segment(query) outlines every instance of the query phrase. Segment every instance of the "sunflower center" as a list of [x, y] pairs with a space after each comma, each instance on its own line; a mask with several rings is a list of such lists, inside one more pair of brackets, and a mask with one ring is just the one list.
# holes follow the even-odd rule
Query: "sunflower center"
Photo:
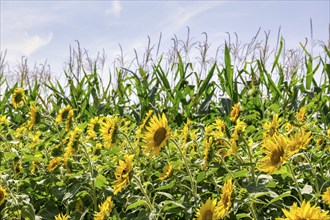
[[4, 200], [5, 196], [4, 192], [0, 189], [0, 202]]
[[62, 113], [62, 119], [67, 119], [69, 112], [70, 111], [66, 110]]
[[153, 138], [155, 143], [155, 146], [160, 146], [163, 141], [164, 141], [166, 137], [166, 133], [167, 133], [165, 128], [161, 127], [157, 129], [155, 133]]
[[203, 215], [202, 218], [204, 220], [212, 220], [213, 214], [211, 210], [206, 210]]
[[273, 151], [271, 155], [271, 161], [272, 165], [276, 165], [279, 164], [280, 161], [284, 154], [284, 150], [282, 149], [278, 149], [274, 151]]
[[15, 102], [18, 103], [22, 101], [22, 94], [18, 93], [15, 97]]

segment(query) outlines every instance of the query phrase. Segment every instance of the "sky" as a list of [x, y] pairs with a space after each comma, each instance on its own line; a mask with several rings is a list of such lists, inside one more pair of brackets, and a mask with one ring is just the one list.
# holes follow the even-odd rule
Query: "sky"
[[187, 35], [187, 27], [189, 27], [191, 37], [197, 41], [202, 41], [206, 36], [202, 33], [207, 33], [208, 40], [214, 48], [224, 43], [228, 38], [227, 33], [232, 34], [237, 33], [240, 41], [248, 43], [261, 27], [261, 39], [264, 32], [270, 31], [270, 43], [275, 44], [279, 28], [288, 48], [298, 48], [299, 44], [311, 36], [310, 20], [312, 20], [314, 41], [329, 41], [330, 1], [247, 1], [220, 1], [215, 0], [209, 1], [132, 1], [125, 0], [119, 1], [77, 1], [52, 1], [30, 0], [26, 1], [0, 0], [0, 50], [2, 55], [6, 52], [6, 61], [12, 69], [23, 57], [27, 57], [30, 65], [47, 62], [54, 74], [59, 74], [63, 69], [64, 63], [69, 59], [69, 47], [77, 47], [77, 41], [92, 57], [103, 50], [107, 55], [107, 65], [111, 66], [113, 61], [120, 53], [120, 44], [126, 56], [134, 56], [134, 50], [143, 52], [147, 46], [148, 36], [153, 44], [157, 44], [160, 34], [162, 35], [161, 51], [167, 51], [172, 45], [171, 39], [175, 36], [183, 41]]

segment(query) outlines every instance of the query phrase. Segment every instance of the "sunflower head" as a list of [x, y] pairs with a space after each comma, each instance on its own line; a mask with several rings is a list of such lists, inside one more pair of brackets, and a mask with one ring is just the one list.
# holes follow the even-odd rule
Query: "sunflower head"
[[147, 130], [144, 136], [144, 142], [146, 142], [146, 147], [144, 151], [144, 153], [149, 153], [148, 157], [150, 158], [160, 153], [160, 149], [166, 144], [168, 139], [170, 138], [171, 134], [167, 121], [165, 114], [163, 112], [162, 116], [153, 116], [150, 120], [149, 124], [146, 129]]
[[236, 103], [232, 108], [231, 112], [230, 113], [230, 119], [233, 123], [239, 115], [240, 111], [240, 108], [238, 103]]
[[112, 210], [113, 204], [112, 197], [110, 196], [108, 197], [107, 197], [105, 201], [100, 205], [99, 206], [100, 211], [95, 213], [94, 218], [94, 220], [101, 220], [105, 219], [108, 215], [109, 217]]
[[57, 158], [54, 158], [49, 161], [49, 166], [48, 164], [47, 171], [49, 172], [53, 172], [60, 164], [61, 166], [61, 164], [63, 160], [63, 158], [59, 157], [55, 157]]
[[217, 219], [223, 219], [226, 215], [229, 219], [229, 209], [231, 208], [232, 204], [232, 195], [234, 188], [234, 186], [232, 182], [232, 179], [228, 179], [221, 189], [222, 192], [220, 200], [217, 204], [217, 205], [215, 209], [215, 215]]
[[216, 219], [215, 212], [216, 204], [216, 200], [212, 200], [210, 197], [205, 203], [202, 203], [201, 207], [197, 210], [196, 217], [197, 220], [214, 220]]
[[61, 213], [59, 214], [56, 216], [55, 215], [55, 220], [68, 220], [69, 218], [65, 213], [65, 215]]
[[322, 198], [324, 202], [325, 203], [329, 205], [330, 205], [330, 187], [328, 187], [324, 193], [323, 192]]
[[2, 185], [0, 185], [0, 204], [1, 206], [4, 202], [6, 197], [6, 192], [5, 188], [2, 187]]
[[87, 139], [87, 141], [91, 139], [95, 138], [100, 131], [102, 120], [97, 116], [93, 118], [89, 121], [87, 132], [88, 135], [86, 139]]
[[70, 115], [70, 111], [72, 111], [72, 107], [68, 105], [68, 106], [65, 107], [60, 109], [60, 110], [56, 118], [56, 122], [62, 122], [63, 120], [67, 120]]
[[129, 180], [130, 174], [133, 168], [133, 161], [134, 155], [124, 155], [124, 157], [125, 161], [119, 160], [119, 166], [116, 168], [115, 175], [116, 180], [112, 183], [114, 183], [114, 193], [115, 195], [123, 189], [128, 184]]
[[24, 92], [24, 88], [22, 87], [18, 88], [17, 87], [14, 91], [13, 95], [12, 96], [11, 102], [14, 107], [14, 108], [18, 108], [25, 103]]
[[39, 123], [40, 123], [40, 113], [35, 105], [36, 104], [31, 104], [30, 107], [30, 120], [28, 126], [30, 131], [33, 127], [33, 126]]
[[296, 113], [296, 117], [300, 123], [303, 123], [305, 120], [306, 114], [305, 116], [306, 112], [306, 108], [305, 107], [301, 107], [299, 111], [299, 112]]
[[316, 219], [320, 220], [325, 219], [323, 220], [330, 219], [330, 216], [328, 215], [328, 211], [324, 212], [322, 212], [321, 208], [315, 205], [313, 206], [312, 207], [309, 201], [307, 202], [304, 200], [299, 208], [296, 202], [291, 206], [290, 210], [282, 209], [283, 212], [286, 217], [287, 218], [276, 218], [276, 220], [293, 219], [298, 219], [296, 220], [302, 219], [300, 220], [307, 219]]
[[162, 181], [166, 179], [171, 175], [173, 168], [172, 164], [169, 162], [167, 164], [163, 169], [163, 171], [160, 177], [158, 177], [160, 178], [158, 179]]
[[116, 117], [108, 117], [102, 122], [100, 130], [102, 138], [103, 138], [104, 146], [104, 147], [108, 148], [112, 147], [116, 140], [117, 135], [119, 127], [120, 120], [118, 116], [114, 116]]
[[257, 165], [258, 169], [265, 172], [271, 173], [279, 168], [294, 152], [288, 152], [288, 141], [286, 137], [282, 136], [277, 136], [277, 135], [272, 138], [270, 138], [266, 139], [263, 145], [263, 148], [266, 154], [266, 155]]
[[270, 122], [268, 121], [263, 124], [263, 127], [265, 130], [264, 136], [267, 137], [273, 137], [276, 133], [279, 127], [282, 120], [282, 119], [278, 117], [278, 114], [274, 114], [273, 117], [272, 122]]

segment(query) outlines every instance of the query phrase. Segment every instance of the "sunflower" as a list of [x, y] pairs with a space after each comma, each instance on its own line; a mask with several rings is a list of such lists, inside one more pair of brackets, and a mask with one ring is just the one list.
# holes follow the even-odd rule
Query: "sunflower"
[[66, 147], [70, 148], [75, 152], [77, 150], [77, 146], [79, 142], [78, 142], [77, 138], [78, 140], [80, 133], [83, 131], [80, 128], [76, 127], [72, 132], [70, 137], [69, 139], [68, 146]]
[[211, 146], [213, 141], [213, 137], [208, 137], [210, 138], [205, 138], [204, 140], [203, 147], [204, 145], [203, 154], [203, 163], [201, 165], [201, 169], [204, 170], [205, 170], [205, 169], [208, 164], [210, 152]]
[[118, 192], [121, 192], [123, 188], [125, 188], [129, 181], [129, 177], [131, 170], [132, 172], [133, 165], [133, 161], [134, 155], [124, 155], [124, 157], [125, 161], [119, 160], [119, 166], [116, 168], [115, 175], [116, 180], [112, 183], [114, 183], [114, 192], [115, 196]]
[[214, 124], [215, 130], [214, 134], [215, 138], [222, 138], [226, 136], [226, 126], [225, 122], [221, 119], [219, 118], [217, 119], [216, 119]]
[[144, 153], [149, 153], [148, 158], [150, 158], [160, 153], [160, 149], [164, 146], [169, 138], [170, 138], [171, 134], [167, 121], [165, 114], [163, 113], [161, 117], [159, 116], [154, 116], [150, 119], [149, 126], [145, 128], [147, 130], [144, 137], [144, 141], [147, 143], [146, 149], [145, 147]]
[[163, 181], [164, 180], [170, 176], [172, 172], [173, 168], [171, 163], [169, 161], [167, 164], [163, 169], [163, 171], [159, 178], [159, 180]]
[[272, 138], [267, 138], [264, 142], [262, 147], [265, 151], [266, 155], [262, 160], [261, 162], [257, 163], [257, 168], [265, 172], [271, 173], [279, 168], [290, 156], [287, 149], [288, 149], [288, 142], [287, 138], [283, 136], [278, 136], [276, 135]]
[[307, 202], [304, 200], [301, 205], [301, 207], [298, 207], [296, 202], [292, 205], [289, 211], [285, 209], [282, 209], [283, 212], [286, 218], [276, 218], [276, 220], [286, 220], [284, 219], [293, 220], [301, 220], [305, 219], [318, 220], [329, 220], [330, 216], [328, 215], [328, 211], [324, 212], [322, 212], [321, 208], [315, 205], [313, 206], [312, 207], [309, 201]]
[[231, 146], [227, 153], [228, 154], [236, 154], [237, 152], [237, 142], [239, 139], [239, 135], [244, 131], [246, 127], [246, 123], [244, 121], [240, 121], [240, 118], [238, 118], [236, 122], [236, 124], [233, 132], [230, 139]]
[[0, 204], [1, 206], [4, 202], [6, 198], [6, 189], [1, 186], [3, 185], [0, 185]]
[[28, 124], [29, 129], [30, 131], [33, 127], [35, 125], [39, 123], [40, 123], [40, 113], [37, 108], [34, 104], [31, 104], [30, 107], [30, 120]]
[[329, 205], [330, 205], [330, 187], [328, 187], [324, 193], [323, 192], [322, 198], [324, 202], [325, 203]]
[[66, 132], [69, 132], [71, 123], [72, 123], [72, 118], [74, 115], [74, 113], [71, 106], [67, 105], [69, 106], [63, 107], [65, 108], [60, 109], [58, 116], [56, 118], [56, 122], [61, 122], [65, 120], [66, 122]]
[[68, 216], [61, 213], [59, 214], [56, 216], [55, 215], [55, 220], [67, 220], [70, 218]]
[[300, 108], [299, 112], [296, 113], [296, 117], [300, 123], [303, 123], [305, 120], [306, 109], [307, 108], [304, 107]]
[[276, 133], [279, 127], [282, 120], [281, 118], [278, 118], [278, 114], [274, 114], [273, 117], [272, 122], [270, 122], [268, 121], [264, 123], [263, 128], [266, 130], [264, 134], [264, 138], [271, 137], [273, 137]]
[[9, 124], [9, 122], [6, 115], [2, 116], [0, 116], [0, 125], [3, 125], [1, 124], [5, 125]]
[[[196, 144], [193, 142], [192, 141], [197, 139], [197, 134], [198, 130], [196, 129], [192, 129], [192, 125], [193, 125], [192, 121], [188, 118], [181, 131], [178, 135], [179, 140], [182, 142], [181, 146], [182, 146], [181, 148], [184, 154], [188, 149], [187, 148], [187, 147], [192, 148], [192, 150], [195, 150]], [[186, 144], [190, 142], [190, 144], [188, 145]], [[171, 135], [174, 136], [174, 134]], [[194, 151], [190, 151], [192, 152]]]
[[14, 107], [14, 108], [18, 108], [25, 103], [24, 92], [24, 88], [22, 87], [18, 88], [17, 87], [14, 91], [13, 95], [12, 96], [11, 102]]
[[232, 204], [231, 197], [234, 189], [234, 185], [232, 183], [232, 179], [228, 179], [221, 189], [222, 191], [221, 198], [216, 207], [215, 210], [216, 215], [217, 219], [223, 219], [225, 216], [229, 218], [229, 209], [231, 208]]
[[201, 206], [197, 211], [195, 220], [215, 220], [217, 219], [215, 213], [216, 204], [216, 200], [212, 200], [210, 197], [203, 205], [203, 202]]
[[230, 113], [230, 119], [233, 123], [239, 115], [240, 111], [240, 108], [238, 103], [236, 103], [232, 108], [231, 112]]
[[95, 213], [94, 218], [94, 220], [103, 220], [108, 216], [110, 215], [113, 205], [112, 197], [110, 196], [100, 205], [99, 206], [100, 211]]
[[48, 164], [47, 171], [49, 172], [53, 172], [60, 164], [61, 166], [61, 164], [63, 160], [61, 157], [57, 157], [55, 158], [54, 158], [49, 161], [49, 166]]
[[104, 122], [102, 122], [100, 130], [103, 140], [105, 149], [106, 148], [110, 148], [115, 142], [116, 136], [118, 131], [119, 121], [120, 121], [117, 115], [114, 117], [107, 117]]
[[91, 139], [94, 139], [97, 135], [97, 134], [100, 130], [101, 125], [102, 121], [102, 119], [97, 116], [93, 118], [89, 121], [87, 132], [88, 135], [86, 139], [87, 141]]
[[311, 131], [310, 131], [306, 133], [304, 129], [303, 128], [300, 132], [296, 132], [296, 133], [290, 136], [289, 145], [289, 150], [293, 151], [294, 152], [298, 151], [302, 149], [305, 149], [308, 144], [312, 138], [311, 133]]

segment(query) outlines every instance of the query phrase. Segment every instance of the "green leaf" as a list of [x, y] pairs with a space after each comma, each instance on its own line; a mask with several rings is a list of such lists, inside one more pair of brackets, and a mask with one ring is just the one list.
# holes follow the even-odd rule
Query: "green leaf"
[[199, 172], [196, 179], [197, 182], [201, 182], [204, 178], [206, 173], [204, 172]]
[[102, 175], [100, 174], [96, 177], [95, 182], [95, 184], [96, 188], [100, 189], [104, 187], [105, 185], [106, 187], [107, 182], [106, 178]]
[[33, 206], [31, 206], [33, 205], [29, 203], [29, 204], [23, 206], [22, 209], [22, 217], [23, 219], [27, 219], [34, 220], [35, 218], [35, 211]]
[[233, 176], [236, 178], [242, 177], [246, 177], [248, 172], [247, 170], [239, 170], [241, 171], [237, 171], [233, 173]]
[[173, 196], [171, 194], [164, 192], [156, 192], [156, 194], [162, 195], [170, 199], [171, 200], [173, 200]]
[[133, 209], [140, 206], [145, 205], [143, 206], [148, 206], [147, 202], [146, 201], [141, 199], [142, 200], [140, 200], [129, 205], [126, 209], [127, 212], [128, 210]]
[[291, 196], [291, 192], [289, 191], [287, 191], [278, 196], [274, 198], [270, 201], [269, 202], [266, 206], [267, 206], [279, 200], [281, 200], [286, 197]]
[[154, 190], [160, 190], [158, 191], [163, 190], [170, 189], [171, 188], [175, 185], [176, 181], [177, 180], [174, 180], [172, 181], [168, 184], [157, 188]]

